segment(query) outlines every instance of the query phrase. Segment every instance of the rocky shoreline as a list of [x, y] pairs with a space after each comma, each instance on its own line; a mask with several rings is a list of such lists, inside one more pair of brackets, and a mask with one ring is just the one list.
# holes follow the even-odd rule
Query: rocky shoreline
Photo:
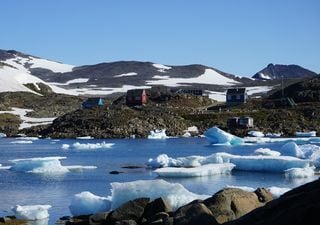
[[[276, 225], [280, 224], [303, 225], [307, 224], [309, 225], [318, 224], [318, 218], [317, 213], [320, 209], [320, 180], [316, 180], [291, 190], [275, 200], [269, 191], [263, 188], [259, 188], [253, 192], [246, 191], [236, 188], [227, 188], [222, 190], [205, 200], [196, 200], [185, 205], [174, 211], [170, 205], [162, 197], [152, 200], [145, 198], [140, 198], [129, 201], [114, 210], [106, 212], [100, 212], [95, 214], [72, 217], [63, 217], [56, 223], [70, 225], [82, 225], [86, 224], [93, 225], [199, 225], [217, 225], [221, 224], [230, 225]], [[5, 217], [0, 219], [0, 224], [25, 224], [26, 221], [15, 220], [14, 217]]]

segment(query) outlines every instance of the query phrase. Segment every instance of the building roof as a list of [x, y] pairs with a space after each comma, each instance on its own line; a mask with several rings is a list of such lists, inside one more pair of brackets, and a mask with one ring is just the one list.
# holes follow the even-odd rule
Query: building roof
[[227, 90], [227, 94], [244, 94], [246, 92], [246, 88], [230, 88]]
[[127, 92], [127, 96], [141, 96], [145, 90], [146, 89], [131, 89], [133, 90], [128, 90]]

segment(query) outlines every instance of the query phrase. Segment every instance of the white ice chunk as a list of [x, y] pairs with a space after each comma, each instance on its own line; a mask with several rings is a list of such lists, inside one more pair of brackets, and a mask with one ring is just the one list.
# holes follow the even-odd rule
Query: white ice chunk
[[256, 137], [263, 137], [266, 136], [262, 133], [264, 132], [259, 131], [249, 131], [248, 134], [249, 136]]
[[105, 149], [110, 148], [115, 144], [113, 143], [107, 143], [104, 141], [101, 143], [85, 143], [87, 144], [77, 142], [72, 145], [74, 147], [72, 148], [84, 150], [85, 149]]
[[98, 196], [86, 191], [87, 192], [82, 192], [75, 195], [74, 196], [69, 207], [70, 211], [73, 216], [86, 215], [92, 214], [100, 212], [105, 212], [110, 210], [111, 206], [111, 200], [109, 196], [109, 198], [103, 197]]
[[69, 149], [70, 147], [70, 145], [68, 144], [62, 144], [62, 149]]
[[282, 146], [281, 150], [280, 150], [282, 155], [291, 156], [299, 158], [304, 158], [304, 154], [303, 153], [299, 147], [295, 142], [290, 142], [286, 143], [286, 144]]
[[254, 151], [254, 155], [258, 155], [271, 156], [280, 156], [281, 154], [280, 152], [271, 150], [272, 149], [266, 148], [260, 148]]
[[291, 168], [285, 171], [285, 176], [288, 178], [306, 178], [313, 177], [314, 175], [314, 167], [306, 167], [304, 168]]
[[215, 127], [208, 129], [204, 134], [204, 136], [208, 139], [211, 144], [221, 144], [232, 145], [236, 145], [243, 144], [244, 143], [243, 139], [226, 132], [222, 130], [217, 127]]
[[256, 189], [251, 187], [245, 186], [237, 186], [227, 185], [227, 188], [235, 188], [243, 190], [249, 192], [254, 192], [255, 190]]
[[312, 161], [314, 166], [318, 168], [319, 166], [320, 168], [320, 147], [316, 145], [310, 144], [304, 144], [306, 145], [301, 145], [299, 146], [304, 155], [306, 159], [308, 159]]
[[150, 131], [150, 134], [148, 135], [148, 139], [164, 139], [168, 138], [165, 132], [166, 132], [166, 129], [157, 129], [153, 131]]
[[154, 171], [158, 176], [165, 177], [196, 177], [209, 176], [223, 174], [230, 174], [231, 170], [235, 167], [235, 165], [230, 163], [225, 163], [221, 164], [209, 164], [201, 166], [190, 168], [182, 168], [172, 167], [160, 168]]
[[51, 207], [50, 205], [27, 205], [23, 206], [17, 205], [11, 209], [14, 212], [15, 216], [17, 219], [26, 220], [39, 220], [44, 219], [49, 217], [48, 209], [52, 208]]
[[154, 159], [150, 158], [147, 163], [147, 166], [153, 168], [166, 167], [173, 166], [177, 166], [179, 164], [176, 159], [174, 159], [165, 154], [161, 154]]
[[165, 199], [172, 207], [174, 211], [175, 210], [180, 207], [194, 200], [199, 199], [205, 199], [211, 196], [206, 195], [199, 195], [191, 192], [178, 183], [169, 183], [163, 180], [159, 179], [160, 180], [141, 180], [130, 182], [120, 183], [116, 182], [111, 184], [112, 188], [112, 210], [118, 207], [129, 200], [133, 200], [137, 198], [146, 197], [150, 198], [152, 200], [161, 197]]
[[76, 139], [85, 140], [94, 139], [94, 137], [88, 136], [82, 136], [80, 137], [76, 137]]
[[312, 131], [308, 132], [295, 132], [295, 136], [300, 137], [316, 137], [316, 131]]
[[34, 142], [30, 140], [19, 140], [17, 141], [13, 141], [10, 143], [15, 144], [31, 144]]
[[284, 188], [273, 186], [272, 187], [268, 187], [267, 190], [272, 194], [273, 198], [278, 198], [283, 194], [291, 190], [290, 188]]

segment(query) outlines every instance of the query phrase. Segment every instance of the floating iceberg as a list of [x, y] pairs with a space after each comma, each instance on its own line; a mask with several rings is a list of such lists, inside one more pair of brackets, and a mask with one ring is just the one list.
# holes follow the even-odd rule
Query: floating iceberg
[[295, 136], [300, 137], [316, 137], [316, 131], [312, 131], [308, 132], [295, 132]]
[[45, 219], [49, 217], [48, 209], [52, 208], [51, 207], [50, 205], [27, 205], [23, 206], [17, 205], [11, 209], [14, 212], [15, 216], [17, 219], [26, 220], [40, 220]]
[[301, 145], [299, 146], [304, 155], [306, 159], [308, 159], [312, 161], [314, 166], [318, 168], [320, 167], [320, 147], [316, 145], [310, 144], [304, 144], [306, 145]]
[[81, 192], [81, 193], [74, 195], [74, 196], [69, 207], [70, 211], [71, 212], [73, 216], [86, 215], [92, 214], [100, 212], [105, 212], [110, 210], [111, 206], [111, 201], [110, 197], [106, 198], [107, 197], [103, 197], [97, 196], [89, 192]]
[[246, 156], [234, 155], [222, 152], [218, 152], [208, 156], [194, 156], [174, 158], [169, 157], [164, 154], [158, 156], [155, 160], [150, 158], [146, 165], [153, 168], [166, 167], [194, 167], [214, 163], [230, 163], [235, 164], [235, 170], [256, 171], [282, 172], [288, 169], [297, 167], [302, 168], [306, 167], [310, 165], [310, 161], [288, 156], [266, 156], [262, 155], [252, 156]]
[[[107, 143], [104, 141], [101, 143], [81, 143], [77, 142], [72, 144], [72, 148], [81, 150], [94, 149], [104, 149], [113, 148], [111, 147], [115, 144], [113, 143]], [[70, 145], [68, 144], [62, 144], [62, 148], [65, 149], [69, 149], [70, 147]]]
[[288, 169], [296, 167], [301, 168], [307, 167], [311, 164], [308, 160], [304, 160], [293, 157], [287, 156], [276, 156], [278, 157], [270, 156], [234, 156], [230, 158], [230, 163], [232, 163], [236, 165], [235, 169], [237, 170], [252, 171], [275, 172], [282, 172]]
[[285, 176], [288, 178], [306, 178], [313, 177], [314, 175], [314, 167], [306, 167], [304, 168], [292, 168], [285, 171]]
[[25, 136], [23, 137], [18, 137], [15, 139], [20, 140], [31, 140], [36, 141], [34, 140], [39, 140], [39, 138], [37, 137], [29, 137]]
[[230, 174], [231, 170], [235, 167], [235, 165], [230, 163], [223, 163], [221, 164], [208, 164], [201, 166], [189, 168], [185, 168], [179, 167], [181, 168], [173, 167], [169, 167], [156, 169], [154, 172], [159, 176], [164, 177], [196, 177], [209, 176], [223, 174]]
[[208, 129], [204, 134], [204, 135], [208, 140], [211, 144], [217, 144], [234, 145], [239, 145], [244, 143], [243, 139], [226, 132], [222, 130], [217, 127], [215, 127]]
[[194, 200], [199, 199], [205, 199], [211, 196], [206, 195], [200, 195], [193, 193], [189, 191], [180, 184], [176, 183], [169, 183], [163, 180], [159, 179], [160, 180], [142, 180], [130, 182], [120, 183], [116, 182], [111, 184], [112, 188], [112, 210], [118, 207], [129, 200], [133, 200], [137, 198], [146, 197], [150, 198], [152, 200], [161, 197], [165, 199], [172, 207], [174, 211], [175, 210], [184, 205]]
[[281, 154], [280, 152], [271, 150], [272, 149], [264, 148], [260, 148], [254, 151], [254, 155], [258, 155], [269, 156], [280, 156]]
[[13, 171], [31, 173], [57, 174], [66, 173], [72, 171], [74, 171], [84, 169], [94, 169], [97, 167], [93, 166], [78, 166], [80, 165], [72, 166], [62, 166], [60, 160], [62, 159], [66, 159], [66, 157], [62, 157], [56, 156], [58, 157], [49, 157], [20, 159], [10, 160], [10, 162], [14, 163], [14, 165], [10, 167], [6, 168], [9, 169]]
[[150, 134], [148, 135], [148, 139], [164, 139], [168, 138], [165, 132], [167, 130], [165, 129], [157, 129], [153, 131], [150, 131]]
[[249, 131], [248, 134], [249, 136], [254, 137], [264, 137], [265, 135], [260, 131]]
[[1, 133], [0, 131], [0, 138], [3, 138], [8, 136], [4, 133]]
[[282, 155], [291, 156], [299, 158], [305, 158], [303, 153], [299, 146], [294, 142], [289, 142], [282, 146], [281, 150], [280, 150]]

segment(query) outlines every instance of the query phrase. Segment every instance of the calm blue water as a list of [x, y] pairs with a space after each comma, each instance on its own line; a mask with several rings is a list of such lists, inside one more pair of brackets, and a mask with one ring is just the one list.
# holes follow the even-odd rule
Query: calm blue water
[[[49, 204], [53, 206], [49, 211], [50, 215], [49, 225], [53, 223], [62, 216], [70, 214], [68, 208], [73, 195], [83, 191], [89, 191], [97, 195], [104, 196], [110, 195], [110, 183], [132, 181], [140, 179], [158, 179], [152, 170], [142, 168], [138, 169], [123, 169], [122, 166], [134, 165], [141, 166], [150, 158], [154, 158], [160, 154], [165, 153], [172, 157], [195, 155], [205, 156], [222, 150], [236, 154], [240, 151], [250, 154], [256, 149], [262, 147], [268, 147], [274, 150], [279, 150], [284, 143], [279, 143], [229, 147], [223, 146], [210, 146], [205, 138], [177, 138], [164, 140], [130, 139], [86, 140], [34, 140], [32, 144], [13, 144], [14, 139], [0, 139], [0, 162], [3, 166], [10, 165], [9, 160], [20, 158], [59, 156], [64, 156], [68, 158], [61, 161], [63, 165], [93, 165], [99, 167], [94, 170], [85, 170], [81, 172], [72, 172], [55, 177], [36, 174], [14, 172], [9, 170], [0, 170], [0, 191], [1, 195], [0, 208], [0, 216], [11, 214], [10, 207], [16, 205]], [[287, 187], [294, 187], [308, 181], [306, 180], [287, 180], [283, 174], [274, 173], [240, 172], [236, 171], [229, 175], [195, 178], [166, 179], [167, 181], [180, 183], [192, 192], [211, 195], [227, 185], [258, 187], [268, 187], [272, 186]], [[99, 143], [103, 141], [116, 144], [111, 149], [83, 150], [62, 150], [62, 144], [72, 144], [76, 142], [85, 143]], [[118, 175], [108, 174], [114, 170], [126, 172]]]

